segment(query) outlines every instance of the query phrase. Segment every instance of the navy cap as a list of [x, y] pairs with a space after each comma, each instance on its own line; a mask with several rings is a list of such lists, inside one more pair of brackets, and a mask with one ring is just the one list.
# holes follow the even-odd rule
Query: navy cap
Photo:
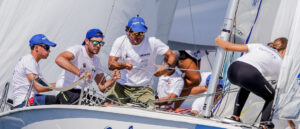
[[143, 18], [136, 16], [138, 17], [133, 17], [128, 21], [128, 25], [127, 26], [134, 32], [147, 32], [146, 25], [145, 27], [145, 22]]
[[31, 47], [35, 45], [44, 43], [44, 44], [54, 47], [56, 46], [56, 44], [48, 40], [46, 36], [42, 34], [37, 34], [35, 35], [31, 38], [29, 42], [31, 44], [29, 44]]
[[[101, 30], [99, 29], [90, 29], [86, 34], [86, 38], [91, 39], [89, 38], [98, 37], [104, 38], [104, 36]], [[85, 45], [85, 41], [81, 44], [84, 45]]]

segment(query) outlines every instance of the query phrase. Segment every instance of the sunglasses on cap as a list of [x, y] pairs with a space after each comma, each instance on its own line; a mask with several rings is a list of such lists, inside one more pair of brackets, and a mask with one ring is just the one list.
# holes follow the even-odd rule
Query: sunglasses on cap
[[51, 50], [50, 49], [50, 46], [45, 44], [37, 44], [42, 47], [47, 51]]
[[91, 41], [93, 45], [98, 45], [99, 43], [100, 46], [104, 46], [105, 42], [102, 41], [90, 40]]
[[135, 32], [131, 31], [130, 33], [136, 36], [140, 36], [144, 35], [144, 32]]

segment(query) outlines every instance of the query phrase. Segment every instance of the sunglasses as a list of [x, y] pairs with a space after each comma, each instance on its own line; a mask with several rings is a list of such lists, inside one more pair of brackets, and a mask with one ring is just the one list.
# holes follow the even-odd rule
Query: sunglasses
[[144, 35], [144, 32], [129, 32], [132, 34], [136, 36], [140, 36]]
[[44, 45], [40, 44], [37, 44], [42, 47], [47, 51], [51, 50], [50, 49], [50, 46], [49, 45], [45, 45], [44, 43]]
[[89, 40], [91, 41], [93, 45], [98, 45], [99, 43], [100, 46], [104, 46], [105, 42], [101, 41]]

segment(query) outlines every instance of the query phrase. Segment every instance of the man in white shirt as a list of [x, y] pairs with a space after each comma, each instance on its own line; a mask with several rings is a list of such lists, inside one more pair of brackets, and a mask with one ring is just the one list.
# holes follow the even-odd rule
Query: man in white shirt
[[[211, 72], [202, 72], [201, 74], [202, 80], [199, 86], [195, 87], [192, 88], [191, 94], [195, 94], [194, 95], [202, 93], [202, 94], [206, 94], [206, 93], [211, 76]], [[202, 113], [200, 112], [204, 111], [202, 109], [204, 105], [205, 100], [205, 96], [203, 96], [198, 98], [193, 102], [192, 106], [192, 110], [191, 111], [192, 115], [197, 115]], [[223, 88], [223, 82], [221, 79], [218, 83], [217, 91], [215, 92], [220, 92]], [[215, 97], [214, 101], [214, 105], [221, 99], [222, 95], [220, 94], [216, 94]]]
[[[182, 73], [184, 73], [184, 78], [183, 76], [184, 82], [185, 82], [184, 87], [180, 95], [180, 97], [184, 97], [190, 95], [192, 91], [191, 90], [199, 85], [201, 81], [201, 76], [199, 70], [200, 70], [201, 62], [201, 58], [206, 55], [205, 51], [201, 50], [180, 50], [174, 52], [178, 58], [180, 64], [178, 65], [179, 69], [190, 69], [188, 70], [181, 70]], [[175, 102], [175, 109], [177, 109], [182, 110], [179, 108], [184, 101], [185, 100], [180, 100]]]
[[[20, 58], [19, 61], [16, 66], [13, 73], [13, 98], [14, 102], [13, 105], [15, 108], [19, 108], [24, 107], [27, 100], [25, 100], [26, 95], [29, 90], [30, 87], [32, 82], [33, 82], [33, 91], [31, 91], [28, 105], [34, 105], [55, 104], [56, 100], [55, 96], [41, 95], [37, 93], [42, 92], [44, 92], [52, 90], [48, 88], [40, 87], [35, 81], [31, 81], [35, 78], [43, 78], [43, 77], [40, 70], [39, 63], [38, 63], [41, 59], [45, 59], [49, 56], [50, 50], [50, 46], [55, 48], [56, 44], [48, 40], [46, 36], [42, 34], [37, 34], [32, 37], [29, 42], [30, 42], [31, 53]], [[55, 86], [55, 83], [51, 83], [51, 85]]]
[[97, 29], [92, 29], [87, 32], [86, 37], [82, 45], [76, 45], [69, 48], [65, 51], [58, 55], [55, 61], [63, 70], [59, 76], [56, 85], [65, 87], [71, 84], [86, 74], [88, 78], [82, 82], [74, 88], [68, 91], [58, 93], [58, 99], [60, 103], [65, 104], [73, 104], [77, 103], [80, 96], [81, 89], [84, 89], [92, 83], [92, 79], [94, 79], [99, 89], [103, 92], [107, 88], [113, 85], [116, 80], [120, 78], [120, 73], [118, 70], [114, 71], [112, 77], [106, 81], [103, 71], [100, 69], [102, 68], [100, 60], [98, 56], [95, 55], [99, 53], [100, 49], [104, 44], [103, 40], [104, 36], [101, 30]]
[[[167, 62], [169, 67], [175, 67], [176, 57], [166, 44], [165, 44], [160, 40], [154, 37], [149, 37], [145, 35], [147, 28], [144, 19], [138, 16], [130, 19], [126, 28], [126, 34], [116, 39], [113, 45], [110, 54], [108, 67], [112, 70], [119, 69], [121, 70], [121, 79], [117, 81], [116, 85], [111, 89], [109, 97], [123, 103], [123, 104], [131, 102], [136, 103], [143, 103], [147, 107], [155, 108], [154, 99], [154, 93], [151, 85], [152, 85], [153, 72], [155, 70], [153, 66], [157, 55], [162, 55], [169, 60]], [[166, 69], [161, 69], [162, 71], [166, 71]]]
[[[180, 94], [184, 86], [184, 81], [181, 75], [175, 70], [177, 69], [172, 69], [170, 70], [169, 70], [163, 75], [159, 77], [158, 85], [157, 90], [157, 94], [158, 98], [156, 100], [156, 105], [159, 105], [157, 106], [160, 110], [173, 111], [174, 111], [174, 98], [178, 97]], [[166, 62], [165, 63], [166, 65]]]

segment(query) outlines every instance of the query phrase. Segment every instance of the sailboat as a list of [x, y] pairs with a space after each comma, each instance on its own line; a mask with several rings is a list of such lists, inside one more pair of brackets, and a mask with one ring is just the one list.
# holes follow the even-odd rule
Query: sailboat
[[[58, 47], [53, 49], [47, 62], [41, 62], [42, 69], [42, 73], [47, 73], [43, 76], [49, 81], [55, 81], [57, 74], [60, 70], [54, 63], [54, 58], [67, 47], [76, 44], [80, 44], [84, 38], [84, 33], [91, 28], [101, 28], [104, 32], [106, 36], [105, 40], [109, 44], [102, 48], [100, 54], [105, 72], [109, 74], [107, 67], [108, 56], [113, 40], [124, 33], [123, 29], [129, 18], [138, 14], [144, 18], [149, 28], [148, 34], [153, 35], [172, 46], [172, 43], [180, 43], [191, 48], [200, 44], [195, 40], [188, 42], [169, 40], [169, 34], [174, 13], [178, 1], [168, 0], [159, 1], [155, 0], [140, 1], [138, 0], [107, 1], [103, 0], [71, 1], [58, 1], [60, 0], [45, 1], [27, 0], [26, 2], [14, 0], [1, 0], [0, 5], [1, 26], [0, 35], [0, 39], [1, 43], [0, 52], [5, 52], [7, 56], [2, 59], [0, 65], [5, 71], [0, 74], [1, 80], [0, 84], [4, 84], [5, 80], [9, 80], [12, 69], [16, 63], [17, 59], [11, 59], [12, 57], [19, 57], [25, 53], [29, 53], [29, 49], [24, 49], [23, 45], [27, 44], [29, 37], [36, 33], [44, 33], [58, 43]], [[102, 128], [106, 129], [119, 128], [131, 129], [136, 128], [185, 129], [222, 129], [226, 128], [231, 129], [244, 129], [255, 128], [255, 126], [243, 124], [234, 124], [222, 123], [219, 119], [209, 117], [203, 118], [151, 110], [135, 107], [129, 105], [120, 107], [116, 106], [111, 107], [99, 106], [73, 105], [40, 105], [11, 110], [6, 109], [4, 112], [0, 113], [0, 128], [6, 129], [19, 128], [29, 129], [36, 128], [62, 128], [66, 129], [83, 128]], [[253, 0], [252, 6], [255, 14], [257, 14], [258, 6], [262, 0]], [[253, 29], [253, 34], [250, 39], [251, 42], [260, 41], [266, 41], [254, 36], [257, 30]], [[239, 0], [229, 0], [229, 9], [234, 10], [233, 2], [236, 6]], [[237, 32], [249, 33], [251, 27], [247, 26], [246, 29]], [[268, 0], [265, 5], [272, 5], [273, 1]], [[210, 115], [211, 107], [207, 106]], [[276, 0], [277, 3], [279, 6], [280, 0]], [[14, 48], [9, 50], [13, 44]], [[266, 8], [264, 13], [268, 13]], [[239, 37], [244, 37], [239, 33]], [[210, 85], [214, 85], [212, 80]], [[231, 30], [233, 28], [225, 28]]]

